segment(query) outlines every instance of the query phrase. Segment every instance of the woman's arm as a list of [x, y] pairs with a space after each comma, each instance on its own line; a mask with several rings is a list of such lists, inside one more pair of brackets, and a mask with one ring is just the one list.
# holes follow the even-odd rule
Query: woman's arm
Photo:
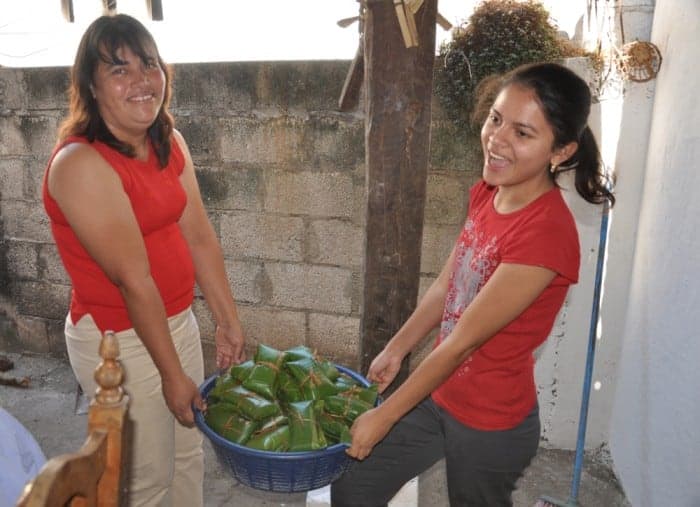
[[347, 452], [358, 459], [364, 459], [397, 421], [433, 391], [475, 350], [529, 307], [556, 276], [555, 272], [541, 267], [513, 264], [500, 264], [489, 280], [462, 314], [451, 334], [426, 357], [402, 385], [380, 406], [365, 413], [356, 420], [351, 431], [353, 438], [352, 445]]
[[393, 381], [399, 370], [404, 357], [431, 331], [438, 325], [441, 319], [455, 253], [453, 248], [440, 273], [423, 296], [412, 314], [372, 362], [368, 372], [368, 380], [378, 383], [379, 392], [383, 392]]
[[129, 200], [117, 175], [103, 158], [90, 146], [82, 144], [71, 144], [62, 149], [52, 163], [48, 177], [48, 188], [82, 245], [121, 292], [131, 321], [136, 332], [144, 344], [161, 376], [164, 396], [169, 408], [181, 423], [191, 425], [193, 421], [191, 403], [201, 408], [203, 404], [196, 386], [183, 370], [170, 335], [164, 305], [151, 274], [144, 242]]
[[175, 137], [185, 156], [185, 166], [180, 179], [187, 195], [187, 205], [179, 222], [180, 227], [190, 249], [194, 264], [196, 280], [207, 302], [216, 323], [215, 339], [217, 348], [216, 363], [218, 368], [226, 368], [233, 363], [239, 363], [245, 358], [244, 338], [236, 307], [225, 269], [223, 255], [217, 237], [206, 213], [195, 174], [192, 159], [186, 144], [180, 133], [176, 131]]

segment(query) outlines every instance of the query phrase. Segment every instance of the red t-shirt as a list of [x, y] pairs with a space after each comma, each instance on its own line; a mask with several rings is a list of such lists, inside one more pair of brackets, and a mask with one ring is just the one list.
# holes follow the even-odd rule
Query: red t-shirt
[[43, 193], [44, 206], [50, 221], [52, 233], [62, 260], [73, 286], [70, 308], [71, 319], [75, 324], [86, 314], [90, 313], [101, 331], [111, 330], [118, 332], [132, 327], [121, 293], [81, 244], [65, 218], [58, 205], [49, 193], [47, 183], [48, 168], [57, 152], [64, 146], [71, 143], [86, 143], [96, 149], [118, 175], [129, 199], [144, 240], [152, 276], [163, 300], [167, 315], [172, 316], [184, 310], [191, 305], [194, 294], [194, 269], [190, 251], [178, 224], [188, 199], [179, 178], [184, 168], [184, 156], [177, 142], [173, 139], [170, 159], [167, 166], [161, 170], [155, 152], [151, 148], [148, 160], [142, 161], [125, 156], [100, 141], [90, 142], [81, 137], [71, 137], [57, 147], [50, 158], [44, 178]]
[[552, 189], [522, 209], [508, 214], [500, 214], [494, 209], [493, 200], [498, 188], [489, 186], [482, 181], [471, 189], [467, 219], [456, 245], [456, 256], [452, 270], [439, 335], [436, 341], [436, 347], [451, 333], [464, 310], [487, 281], [501, 262], [546, 267], [558, 274], [531, 306], [470, 355], [432, 394], [433, 400], [465, 425], [482, 430], [501, 430], [516, 427], [536, 405], [533, 351], [545, 341], [551, 330], [556, 316], [564, 301], [569, 285], [578, 281], [580, 250], [575, 221], [558, 188]]

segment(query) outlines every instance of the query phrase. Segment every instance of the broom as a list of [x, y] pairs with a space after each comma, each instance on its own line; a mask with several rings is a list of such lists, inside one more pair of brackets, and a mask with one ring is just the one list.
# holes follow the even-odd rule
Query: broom
[[603, 207], [596, 270], [595, 276], [593, 300], [589, 332], [589, 336], [579, 420], [576, 450], [571, 487], [569, 497], [566, 501], [543, 495], [538, 500], [534, 507], [579, 507], [578, 496], [583, 462], [585, 437], [593, 367], [595, 352], [595, 346], [600, 305], [603, 271], [607, 240], [609, 208], [609, 201], [605, 200]]

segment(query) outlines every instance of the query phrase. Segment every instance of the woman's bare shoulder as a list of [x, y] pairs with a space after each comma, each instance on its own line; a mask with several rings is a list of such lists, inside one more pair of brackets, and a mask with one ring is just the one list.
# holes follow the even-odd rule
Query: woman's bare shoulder
[[102, 179], [106, 178], [110, 179], [116, 177], [108, 163], [93, 146], [87, 143], [74, 142], [65, 145], [57, 152], [49, 167], [48, 179], [49, 189], [52, 193], [56, 186], [70, 181], [72, 185], [81, 184], [90, 184], [97, 178]]

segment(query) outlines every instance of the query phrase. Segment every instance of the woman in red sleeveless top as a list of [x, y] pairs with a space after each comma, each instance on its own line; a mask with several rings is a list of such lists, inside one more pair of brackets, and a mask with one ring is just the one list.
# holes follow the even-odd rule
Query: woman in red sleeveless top
[[128, 451], [129, 505], [202, 506], [203, 458], [201, 434], [193, 427], [192, 406], [204, 408], [197, 386], [204, 376], [200, 333], [191, 310], [196, 281], [214, 317], [217, 367], [224, 368], [244, 360], [244, 338], [229, 284], [218, 240], [205, 212], [188, 148], [181, 134], [174, 129], [169, 109], [171, 77], [149, 32], [140, 22], [126, 15], [102, 16], [89, 26], [81, 40], [71, 74], [70, 111], [59, 132], [59, 139], [46, 171], [43, 192], [45, 206], [58, 249], [73, 286], [70, 310], [65, 327], [69, 359], [85, 393], [95, 393], [92, 372], [99, 361], [98, 348], [101, 333], [110, 330], [117, 332], [133, 424], [133, 448]]

